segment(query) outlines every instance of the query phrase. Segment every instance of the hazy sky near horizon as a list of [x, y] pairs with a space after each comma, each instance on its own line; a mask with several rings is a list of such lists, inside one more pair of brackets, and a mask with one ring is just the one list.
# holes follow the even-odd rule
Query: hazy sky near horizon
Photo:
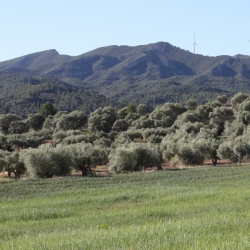
[[127, 45], [131, 46], [142, 45], [163, 41], [186, 50], [193, 52], [194, 32], [196, 37], [196, 43], [200, 46], [196, 48], [196, 53], [209, 56], [245, 54], [250, 56], [250, 17], [249, 13], [250, 7], [250, 1], [245, 0], [154, 0], [29, 0], [1, 0], [0, 11], [0, 30], [1, 34], [0, 45], [0, 62], [36, 52], [52, 49], [56, 49], [60, 54], [79, 55], [100, 47], [112, 45]]

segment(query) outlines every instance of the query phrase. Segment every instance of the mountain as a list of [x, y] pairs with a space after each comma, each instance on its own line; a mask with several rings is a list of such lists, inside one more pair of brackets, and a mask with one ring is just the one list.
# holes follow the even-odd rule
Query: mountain
[[219, 94], [223, 94], [232, 95], [239, 91], [250, 92], [250, 56], [242, 55], [229, 56], [225, 55], [212, 57], [195, 54], [177, 47], [165, 42], [158, 42], [158, 43], [136, 46], [109, 46], [96, 49], [78, 56], [61, 55], [55, 50], [50, 50], [36, 53], [3, 62], [0, 62], [0, 72], [17, 73], [29, 74], [35, 76], [58, 79], [60, 81], [85, 91], [94, 91], [124, 105], [130, 102], [140, 103], [145, 103], [152, 107], [158, 104], [168, 101], [177, 101], [184, 103], [191, 97], [195, 98], [201, 103], [212, 99]]
[[66, 77], [76, 78], [87, 82], [100, 81], [111, 81], [126, 77], [137, 80], [142, 79], [152, 80], [163, 79], [178, 75], [182, 76], [205, 75], [232, 77], [241, 77], [250, 78], [250, 57], [239, 55], [233, 57], [229, 56], [222, 56], [212, 57], [195, 54], [181, 49], [164, 42], [133, 47], [127, 46], [111, 46], [100, 48], [78, 56], [73, 56], [61, 55], [55, 50], [49, 50], [28, 55], [0, 63], [0, 70], [37, 74], [59, 78]]

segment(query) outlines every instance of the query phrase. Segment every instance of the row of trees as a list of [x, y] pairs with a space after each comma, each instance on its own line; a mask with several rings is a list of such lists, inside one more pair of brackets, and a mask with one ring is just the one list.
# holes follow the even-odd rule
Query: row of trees
[[15, 114], [0, 115], [0, 160], [0, 169], [9, 173], [13, 172], [18, 179], [24, 172], [30, 176], [51, 177], [55, 175], [68, 175], [74, 170], [80, 170], [84, 176], [92, 172], [92, 167], [98, 164], [108, 164], [110, 171], [117, 173], [128, 171], [137, 171], [154, 166], [161, 170], [161, 163], [168, 160], [174, 165], [178, 163], [185, 165], [200, 165], [210, 158], [215, 166], [219, 159], [228, 159], [233, 162], [240, 163], [249, 158], [250, 152], [250, 140], [248, 130], [250, 119], [250, 98], [248, 94], [239, 93], [229, 100], [226, 95], [218, 96], [213, 102], [200, 105], [193, 99], [189, 99], [185, 107], [177, 103], [166, 103], [157, 107], [149, 114], [146, 104], [137, 105], [131, 104], [119, 110], [112, 107], [99, 108], [88, 115], [81, 111], [68, 112], [64, 111], [57, 111], [52, 104], [46, 103], [40, 108], [40, 113], [29, 115], [27, 119], [23, 120]]

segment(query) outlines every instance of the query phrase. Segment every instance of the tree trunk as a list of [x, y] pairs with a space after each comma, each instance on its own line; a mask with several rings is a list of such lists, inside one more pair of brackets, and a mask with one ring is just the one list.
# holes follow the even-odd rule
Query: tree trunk
[[213, 157], [212, 160], [213, 166], [216, 166], [218, 158], [217, 156]]
[[8, 177], [11, 178], [11, 172], [12, 171], [8, 170]]
[[163, 170], [162, 166], [160, 165], [162, 164], [158, 164], [157, 166], [157, 170]]
[[83, 176], [87, 176], [87, 170], [85, 166], [85, 163], [83, 163], [81, 167], [82, 175]]
[[89, 173], [92, 173], [91, 166], [89, 163], [87, 166], [87, 171], [88, 169]]
[[15, 179], [20, 179], [20, 175], [21, 175], [19, 171], [14, 171]]
[[51, 173], [45, 173], [45, 177], [48, 178], [52, 178], [53, 176], [53, 174]]
[[133, 171], [137, 172], [138, 170], [139, 172], [139, 165], [138, 161], [136, 165], [133, 169]]

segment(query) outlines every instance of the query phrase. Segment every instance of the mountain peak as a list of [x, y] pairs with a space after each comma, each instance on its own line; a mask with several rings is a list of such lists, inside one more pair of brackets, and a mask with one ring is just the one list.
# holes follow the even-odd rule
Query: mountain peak
[[[183, 76], [200, 75], [226, 76], [250, 76], [250, 56], [238, 55], [233, 57], [227, 56], [222, 56], [212, 57], [195, 54], [189, 51], [184, 50], [167, 42], [160, 41], [160, 42], [144, 45], [130, 46], [122, 45], [120, 46], [114, 45], [98, 48], [78, 56], [73, 56], [61, 55], [54, 49], [44, 51], [35, 53], [0, 63], [0, 70], [20, 72], [27, 72], [60, 78], [65, 77], [71, 77], [90, 82], [94, 80], [105, 82], [109, 79], [129, 79], [133, 81], [165, 79], [177, 75]], [[249, 66], [242, 66], [242, 64], [249, 64]], [[244, 68], [244, 74], [241, 72]]]

